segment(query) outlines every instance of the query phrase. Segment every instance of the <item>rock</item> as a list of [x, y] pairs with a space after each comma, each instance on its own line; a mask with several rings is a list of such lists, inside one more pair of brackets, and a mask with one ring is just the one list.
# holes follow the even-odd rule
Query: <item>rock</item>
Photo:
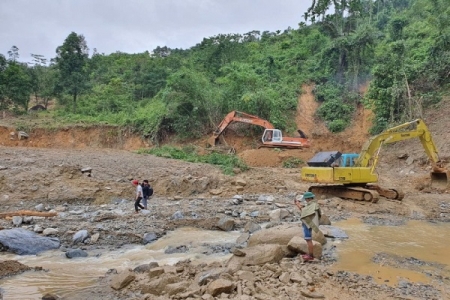
[[120, 290], [124, 288], [128, 285], [136, 278], [135, 274], [131, 271], [130, 270], [126, 270], [116, 275], [112, 278], [110, 286], [114, 289], [116, 290]]
[[37, 205], [36, 204], [35, 209], [36, 211], [43, 212], [45, 209], [44, 205], [42, 203]]
[[256, 202], [257, 206], [259, 204], [272, 204], [274, 200], [274, 197], [271, 195], [260, 195], [257, 200]]
[[98, 241], [100, 233], [99, 235], [99, 233], [95, 233], [95, 234], [91, 236], [90, 242], [92, 243], [96, 243]]
[[168, 246], [168, 248], [163, 252], [166, 254], [181, 253], [185, 253], [189, 251], [188, 247], [184, 245], [179, 245], [181, 246], [175, 246], [177, 247], [172, 246]]
[[247, 266], [262, 265], [268, 263], [276, 263], [280, 261], [284, 256], [284, 252], [281, 246], [273, 244], [266, 245], [260, 245], [249, 247], [241, 250], [245, 252], [245, 256], [232, 256], [227, 262], [226, 266], [231, 274], [233, 274], [241, 269], [242, 266]]
[[58, 249], [60, 246], [60, 242], [58, 238], [43, 237], [31, 231], [26, 230], [21, 228], [13, 228], [15, 229], [3, 230], [0, 231], [0, 244], [8, 248], [8, 250], [17, 254], [22, 255], [34, 255], [43, 251], [54, 249]]
[[249, 223], [248, 221], [244, 228], [245, 231], [251, 234], [259, 230], [261, 230], [261, 226], [260, 225], [250, 221]]
[[213, 189], [209, 190], [209, 193], [212, 195], [219, 195], [223, 193], [224, 192], [220, 189]]
[[298, 272], [292, 272], [289, 274], [290, 280], [291, 281], [295, 283], [301, 283], [305, 280], [304, 279]]
[[273, 222], [279, 222], [281, 221], [280, 210], [281, 209], [278, 209], [274, 210], [270, 212], [269, 213], [270, 221]]
[[414, 158], [410, 156], [410, 158], [409, 156], [406, 160], [406, 164], [409, 165], [413, 164], [414, 160]]
[[326, 298], [325, 297], [325, 296], [321, 294], [311, 292], [303, 290], [300, 291], [300, 292], [302, 296], [309, 298], [320, 299]]
[[255, 274], [252, 274], [254, 273], [247, 271], [241, 270], [237, 272], [236, 273], [236, 274], [240, 280], [251, 281], [251, 282], [255, 282], [256, 278]]
[[241, 245], [247, 242], [247, 241], [250, 236], [251, 235], [247, 232], [246, 232], [242, 234], [237, 238], [236, 243], [237, 245]]
[[23, 219], [23, 223], [27, 224], [31, 224], [32, 223], [34, 219], [33, 220], [33, 216], [24, 216]]
[[234, 219], [227, 217], [223, 217], [218, 221], [217, 226], [217, 227], [224, 231], [229, 231], [233, 230], [234, 224]]
[[155, 233], [151, 232], [150, 233], [146, 233], [143, 238], [143, 244], [145, 245], [154, 241], [158, 239], [158, 237]]
[[[288, 247], [289, 249], [298, 253], [307, 254], [308, 252], [308, 247], [307, 243], [303, 238], [299, 237], [293, 237], [289, 243], [288, 242]], [[322, 246], [319, 242], [313, 241], [313, 254], [315, 258], [321, 258], [322, 254]]]
[[57, 296], [49, 293], [46, 294], [40, 299], [45, 300], [56, 300], [61, 299]]
[[40, 226], [39, 225], [35, 225], [33, 231], [37, 233], [42, 233], [44, 229]]
[[81, 171], [83, 173], [91, 173], [92, 172], [92, 168], [90, 167], [84, 167], [86, 168], [82, 168]]
[[12, 220], [13, 225], [18, 226], [20, 226], [21, 225], [23, 220], [21, 216], [14, 216], [13, 215]]
[[[291, 239], [295, 236], [303, 237], [303, 230], [300, 224], [284, 224], [276, 226], [267, 229], [258, 231], [251, 236], [248, 241], [248, 246], [251, 246], [263, 244], [270, 244], [287, 245]], [[322, 232], [317, 233], [313, 231], [313, 239], [321, 243], [322, 245], [326, 243], [326, 240]]]
[[83, 257], [87, 257], [88, 255], [89, 254], [85, 251], [81, 249], [69, 249], [65, 254], [66, 257], [70, 259], [74, 258]]
[[155, 295], [160, 295], [164, 292], [167, 285], [170, 284], [176, 283], [181, 281], [181, 279], [176, 275], [167, 274], [163, 274], [160, 278], [155, 278], [146, 284], [141, 286], [141, 294], [145, 294], [149, 293]]
[[325, 236], [328, 237], [342, 239], [347, 239], [348, 237], [348, 236], [343, 230], [339, 228], [334, 226], [324, 225], [320, 225], [319, 228], [322, 232], [323, 231]]
[[180, 293], [185, 292], [189, 286], [189, 282], [185, 281], [181, 281], [183, 282], [179, 282], [166, 285], [165, 290], [166, 293], [170, 296]]
[[289, 283], [290, 281], [290, 274], [286, 272], [283, 272], [279, 277], [280, 282], [281, 282], [285, 284]]
[[58, 234], [59, 233], [58, 229], [54, 228], [47, 228], [45, 229], [44, 229], [42, 234], [45, 236], [54, 235]]
[[303, 231], [300, 224], [287, 224], [285, 225], [281, 225], [273, 227], [269, 229], [262, 230], [255, 233], [250, 237], [248, 242], [248, 246], [253, 246], [263, 244], [270, 244], [287, 245], [292, 238], [292, 237], [297, 236], [303, 237]]
[[250, 213], [250, 217], [258, 217], [259, 215], [259, 211], [253, 211]]
[[182, 212], [178, 211], [176, 212], [172, 215], [172, 219], [182, 219], [184, 218], [184, 214], [183, 216]]
[[19, 140], [24, 139], [28, 139], [29, 137], [29, 136], [26, 132], [22, 131], [19, 131], [17, 135], [18, 135], [18, 138]]
[[82, 243], [89, 237], [89, 234], [87, 230], [79, 230], [79, 231], [75, 233], [72, 239], [73, 244]]
[[149, 270], [148, 274], [150, 278], [157, 277], [162, 274], [166, 272], [165, 271], [163, 267], [154, 267]]
[[145, 273], [149, 272], [150, 268], [150, 264], [143, 264], [138, 266], [133, 269], [133, 272], [138, 273]]
[[223, 279], [217, 279], [209, 284], [207, 288], [207, 293], [213, 296], [214, 297], [223, 293], [229, 294], [234, 290], [235, 286], [232, 281], [227, 280]]
[[214, 269], [210, 269], [201, 273], [196, 276], [196, 281], [200, 287], [201, 286], [206, 284], [210, 281], [218, 279], [223, 272], [227, 271], [223, 268], [212, 268]]
[[236, 248], [232, 248], [232, 251], [231, 252], [236, 256], [244, 256], [247, 254], [243, 251], [241, 250], [243, 249]]
[[247, 185], [247, 182], [243, 179], [236, 179], [236, 182], [235, 182], [237, 186], [241, 186], [243, 187]]

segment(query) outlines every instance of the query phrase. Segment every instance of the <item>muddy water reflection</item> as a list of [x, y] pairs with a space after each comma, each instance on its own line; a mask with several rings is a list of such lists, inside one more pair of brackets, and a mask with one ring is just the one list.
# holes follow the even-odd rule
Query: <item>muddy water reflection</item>
[[[350, 238], [337, 245], [338, 255], [338, 263], [333, 267], [337, 270], [345, 270], [373, 276], [378, 283], [384, 283], [390, 285], [396, 285], [399, 279], [404, 278], [414, 282], [430, 283], [431, 278], [429, 274], [446, 276], [450, 276], [450, 223], [436, 224], [420, 221], [411, 221], [401, 226], [374, 226], [362, 223], [359, 219], [351, 219], [333, 224], [345, 230]], [[380, 257], [380, 252], [385, 254], [379, 261], [373, 262], [373, 257]], [[425, 263], [417, 263], [418, 259]], [[406, 263], [410, 260], [414, 263]]]
[[[4, 291], [4, 300], [15, 299], [41, 299], [45, 293], [54, 293], [69, 299], [79, 291], [96, 285], [97, 278], [102, 276], [110, 269], [114, 268], [120, 271], [127, 268], [133, 268], [139, 265], [156, 261], [160, 264], [173, 264], [181, 260], [190, 259], [195, 263], [226, 260], [231, 254], [220, 253], [209, 255], [204, 254], [209, 248], [203, 244], [215, 245], [235, 242], [240, 233], [234, 232], [209, 231], [192, 228], [182, 228], [168, 234], [159, 240], [147, 246], [134, 246], [124, 247], [119, 250], [105, 253], [100, 251], [89, 251], [89, 258], [67, 259], [61, 251], [50, 251], [37, 256], [0, 255], [0, 260], [13, 259], [31, 267], [40, 266], [50, 271], [46, 272], [28, 272], [0, 281], [0, 286]], [[190, 250], [186, 253], [165, 254], [164, 250], [169, 246], [175, 247], [186, 245]]]

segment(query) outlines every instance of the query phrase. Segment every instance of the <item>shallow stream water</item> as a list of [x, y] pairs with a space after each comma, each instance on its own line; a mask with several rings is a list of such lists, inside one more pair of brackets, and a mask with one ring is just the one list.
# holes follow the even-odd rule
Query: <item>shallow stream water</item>
[[[45, 293], [52, 293], [68, 298], [79, 291], [96, 285], [97, 279], [105, 274], [110, 269], [121, 270], [156, 261], [160, 264], [174, 264], [181, 260], [190, 259], [195, 263], [227, 260], [232, 254], [220, 253], [205, 255], [211, 248], [206, 245], [221, 245], [235, 242], [240, 232], [209, 231], [191, 228], [180, 228], [166, 235], [160, 239], [146, 246], [131, 246], [108, 252], [90, 251], [88, 258], [67, 259], [61, 251], [49, 251], [36, 256], [21, 256], [10, 254], [0, 254], [0, 260], [13, 259], [31, 267], [40, 266], [49, 271], [31, 271], [0, 281], [0, 286], [4, 292], [4, 300], [17, 299], [40, 299]], [[450, 233], [450, 223], [436, 224], [420, 221], [411, 221], [399, 226], [385, 226], [364, 224], [360, 219], [350, 219], [333, 224], [348, 233], [349, 239], [332, 242], [336, 245], [338, 261], [332, 268], [336, 270], [344, 270], [372, 276], [379, 283], [396, 285], [401, 278], [413, 282], [429, 283], [433, 276], [450, 277]], [[164, 254], [165, 249], [170, 246], [174, 247], [185, 245], [190, 249], [187, 253]]]
[[422, 221], [408, 221], [405, 225], [393, 226], [383, 226], [366, 224], [358, 219], [349, 219], [332, 224], [342, 229], [349, 235], [349, 239], [341, 242], [337, 245], [338, 262], [332, 267], [336, 270], [344, 270], [372, 276], [376, 282], [393, 286], [403, 279], [413, 282], [430, 283], [434, 276], [450, 277], [450, 223], [433, 223]]
[[[25, 300], [40, 299], [47, 293], [52, 293], [70, 299], [70, 296], [84, 289], [88, 289], [96, 284], [98, 278], [104, 275], [110, 269], [117, 269], [119, 272], [127, 268], [134, 268], [140, 265], [156, 261], [161, 265], [166, 264], [172, 265], [181, 260], [190, 259], [193, 263], [198, 262], [220, 261], [229, 258], [231, 254], [220, 253], [205, 255], [209, 248], [203, 244], [216, 245], [228, 243], [234, 243], [241, 232], [210, 231], [192, 228], [180, 228], [166, 235], [160, 239], [148, 245], [135, 245], [123, 247], [119, 250], [107, 252], [99, 251], [89, 251], [89, 257], [85, 258], [67, 259], [60, 250], [48, 251], [38, 255], [21, 256], [10, 254], [0, 255], [0, 260], [16, 260], [30, 267], [40, 266], [49, 271], [32, 271], [8, 278], [0, 281], [0, 286], [4, 292], [4, 300], [16, 299]], [[165, 250], [169, 246], [175, 247], [185, 245], [190, 249], [187, 253], [181, 253], [165, 254]]]

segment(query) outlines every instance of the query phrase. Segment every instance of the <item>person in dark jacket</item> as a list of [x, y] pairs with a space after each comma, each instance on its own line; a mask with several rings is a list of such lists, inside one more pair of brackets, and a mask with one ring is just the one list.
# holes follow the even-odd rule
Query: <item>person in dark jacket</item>
[[150, 197], [151, 197], [150, 192], [150, 186], [148, 180], [143, 180], [142, 189], [143, 194], [142, 203], [144, 207], [144, 209], [148, 209], [147, 203]]

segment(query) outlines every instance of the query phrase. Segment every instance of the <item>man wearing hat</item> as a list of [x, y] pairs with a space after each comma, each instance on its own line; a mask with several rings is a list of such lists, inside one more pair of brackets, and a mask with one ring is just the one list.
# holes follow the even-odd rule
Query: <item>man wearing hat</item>
[[304, 193], [302, 197], [306, 203], [302, 204], [301, 202], [296, 199], [295, 202], [296, 206], [301, 210], [301, 217], [302, 225], [304, 232], [304, 238], [306, 241], [308, 248], [308, 254], [301, 257], [306, 261], [314, 260], [313, 251], [312, 234], [312, 230], [318, 233], [319, 220], [321, 215], [321, 211], [318, 203], [314, 200], [315, 196], [313, 193], [308, 191]]

